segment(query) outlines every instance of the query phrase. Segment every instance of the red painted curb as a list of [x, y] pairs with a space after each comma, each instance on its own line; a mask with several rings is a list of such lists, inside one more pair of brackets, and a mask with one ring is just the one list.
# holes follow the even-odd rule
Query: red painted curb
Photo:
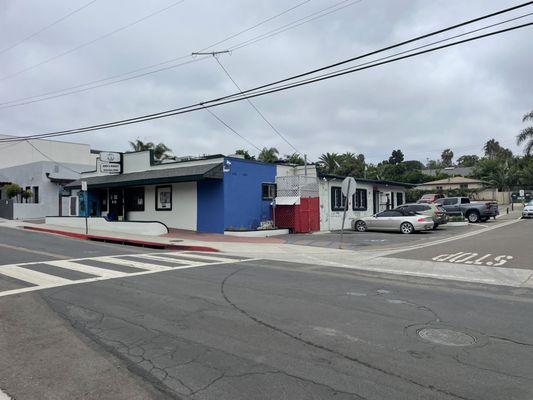
[[169, 244], [157, 242], [152, 242], [140, 240], [113, 237], [93, 235], [84, 234], [59, 230], [29, 226], [23, 226], [24, 229], [48, 233], [58, 234], [64, 236], [85, 240], [90, 240], [101, 241], [124, 244], [128, 244], [146, 247], [152, 247], [173, 250], [215, 252], [220, 252], [217, 249], [205, 246], [183, 245]]

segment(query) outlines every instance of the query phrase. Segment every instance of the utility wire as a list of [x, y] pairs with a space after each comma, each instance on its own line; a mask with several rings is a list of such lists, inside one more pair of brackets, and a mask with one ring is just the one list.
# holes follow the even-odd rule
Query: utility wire
[[[283, 135], [281, 133], [266, 117], [250, 99], [246, 98], [247, 101], [250, 105], [256, 112], [270, 127], [279, 137], [283, 140], [297, 153], [300, 153], [293, 144], [287, 140], [287, 138]], [[220, 61], [216, 55], [213, 57], [224, 72], [233, 83], [234, 85], [240, 93], [243, 93], [240, 87]]]
[[[25, 140], [28, 138], [35, 138], [59, 136], [63, 136], [92, 131], [107, 128], [115, 127], [157, 119], [196, 111], [200, 109], [219, 106], [224, 104], [228, 104], [240, 101], [246, 98], [251, 98], [279, 92], [316, 82], [368, 69], [439, 50], [496, 35], [524, 28], [533, 25], [533, 21], [525, 24], [513, 26], [508, 28], [480, 35], [402, 56], [357, 68], [357, 67], [335, 73], [325, 76], [309, 79], [280, 87], [274, 87], [268, 90], [261, 92], [257, 92], [257, 90], [274, 84], [265, 85], [255, 88], [239, 93], [208, 101], [161, 112], [141, 116], [107, 123], [68, 130], [45, 133], [45, 134], [23, 136], [23, 137], [0, 139], [0, 142], [19, 140]], [[299, 74], [302, 76], [307, 74]]]
[[[94, 89], [114, 84], [179, 67], [189, 62], [175, 64], [152, 71], [126, 78], [117, 80], [103, 84], [99, 84], [103, 82], [123, 77], [138, 72], [146, 70], [182, 60], [190, 57], [190, 53], [179, 57], [174, 58], [164, 61], [112, 76], [61, 89], [43, 93], [37, 95], [25, 97], [0, 103], [1, 109], [15, 107], [24, 105], [48, 100]], [[231, 35], [200, 50], [200, 52], [204, 51], [238, 36], [281, 16], [299, 7], [312, 0], [307, 0], [294, 6], [264, 20], [250, 27]], [[271, 37], [293, 28], [287, 28], [282, 31], [268, 35]], [[98, 85], [78, 90], [72, 90], [95, 84]], [[331, 6], [319, 11], [323, 11], [331, 8]], [[303, 23], [312, 22], [309, 19]], [[340, 3], [343, 3], [348, 0], [344, 0]], [[250, 43], [245, 45], [247, 46], [254, 43]], [[268, 37], [260, 39], [262, 40]]]
[[80, 174], [84, 171], [77, 171], [53, 159], [39, 149], [33, 144], [32, 144], [30, 140], [25, 140], [27, 143], [39, 153], [47, 159], [55, 163], [72, 172], [79, 174]]
[[0, 82], [11, 78], [19, 75], [23, 73], [34, 69], [40, 66], [48, 63], [59, 58], [74, 52], [80, 49], [90, 45], [131, 27], [143, 21], [161, 13], [171, 8], [184, 2], [186, 0], [179, 0], [161, 9], [155, 11], [145, 16], [120, 27], [96, 38], [89, 41], [83, 43], [68, 50], [51, 57], [40, 62], [13, 73], [0, 78]]
[[225, 42], [238, 36], [250, 31], [271, 21], [287, 13], [308, 3], [313, 0], [305, 0], [279, 13], [265, 19], [247, 28], [229, 36], [206, 47], [198, 51], [203, 52], [207, 50]]
[[204, 107], [204, 109], [208, 112], [219, 122], [232, 132], [248, 143], [253, 147], [259, 151], [261, 151], [261, 149], [248, 139], [239, 133], [233, 128], [223, 120], [211, 110], [208, 108]]
[[301, 18], [277, 28], [242, 42], [230, 47], [230, 51], [234, 51], [248, 46], [263, 40], [277, 35], [286, 31], [331, 14], [361, 2], [364, 0], [343, 0], [323, 9], [319, 10]]
[[93, 0], [76, 9], [56, 20], [48, 25], [47, 25], [33, 33], [14, 43], [0, 50], [0, 55], [12, 49], [29, 40], [45, 31], [54, 26], [65, 20], [71, 16], [81, 11], [98, 0]]

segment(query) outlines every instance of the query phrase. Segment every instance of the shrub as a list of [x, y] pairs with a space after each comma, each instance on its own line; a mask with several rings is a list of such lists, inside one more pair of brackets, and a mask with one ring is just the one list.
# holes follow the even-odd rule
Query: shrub
[[10, 184], [5, 186], [5, 192], [9, 200], [15, 197], [21, 193], [21, 188], [18, 184], [12, 183]]

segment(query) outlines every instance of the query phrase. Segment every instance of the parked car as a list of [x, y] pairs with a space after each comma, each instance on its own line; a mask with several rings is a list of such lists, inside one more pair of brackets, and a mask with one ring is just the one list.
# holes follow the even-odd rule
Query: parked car
[[434, 204], [421, 204], [413, 203], [411, 204], [404, 204], [396, 208], [396, 210], [407, 211], [427, 216], [431, 216], [434, 222], [433, 230], [435, 229], [440, 225], [447, 224], [448, 220], [448, 214], [442, 206]]
[[399, 231], [404, 234], [410, 234], [416, 231], [432, 230], [434, 222], [431, 216], [426, 216], [417, 214], [404, 210], [387, 210], [369, 217], [361, 218], [352, 221], [352, 228], [360, 232], [364, 232], [368, 230], [384, 230]]
[[525, 218], [533, 218], [533, 200], [530, 201], [525, 205], [523, 210], [522, 213], [522, 217]]
[[445, 197], [444, 194], [440, 194], [438, 193], [436, 194], [425, 194], [416, 202], [419, 203], [424, 203], [428, 204], [435, 203], [437, 200]]
[[436, 204], [441, 205], [447, 212], [450, 216], [463, 215], [470, 223], [485, 222], [490, 218], [495, 217], [499, 214], [498, 203], [494, 201], [484, 202], [471, 202], [469, 198], [465, 197], [449, 197], [437, 200]]

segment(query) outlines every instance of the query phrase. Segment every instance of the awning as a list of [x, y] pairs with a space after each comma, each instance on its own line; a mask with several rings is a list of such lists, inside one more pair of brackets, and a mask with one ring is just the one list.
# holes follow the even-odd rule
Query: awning
[[67, 188], [74, 189], [81, 188], [81, 180], [86, 181], [88, 188], [98, 188], [121, 187], [160, 184], [180, 182], [189, 182], [207, 179], [223, 179], [222, 163], [214, 163], [172, 168], [165, 168], [115, 175], [94, 176], [85, 178], [82, 175], [81, 179], [66, 185]]
[[300, 203], [300, 196], [279, 196], [275, 198], [275, 204], [276, 206], [281, 205], [299, 205]]

